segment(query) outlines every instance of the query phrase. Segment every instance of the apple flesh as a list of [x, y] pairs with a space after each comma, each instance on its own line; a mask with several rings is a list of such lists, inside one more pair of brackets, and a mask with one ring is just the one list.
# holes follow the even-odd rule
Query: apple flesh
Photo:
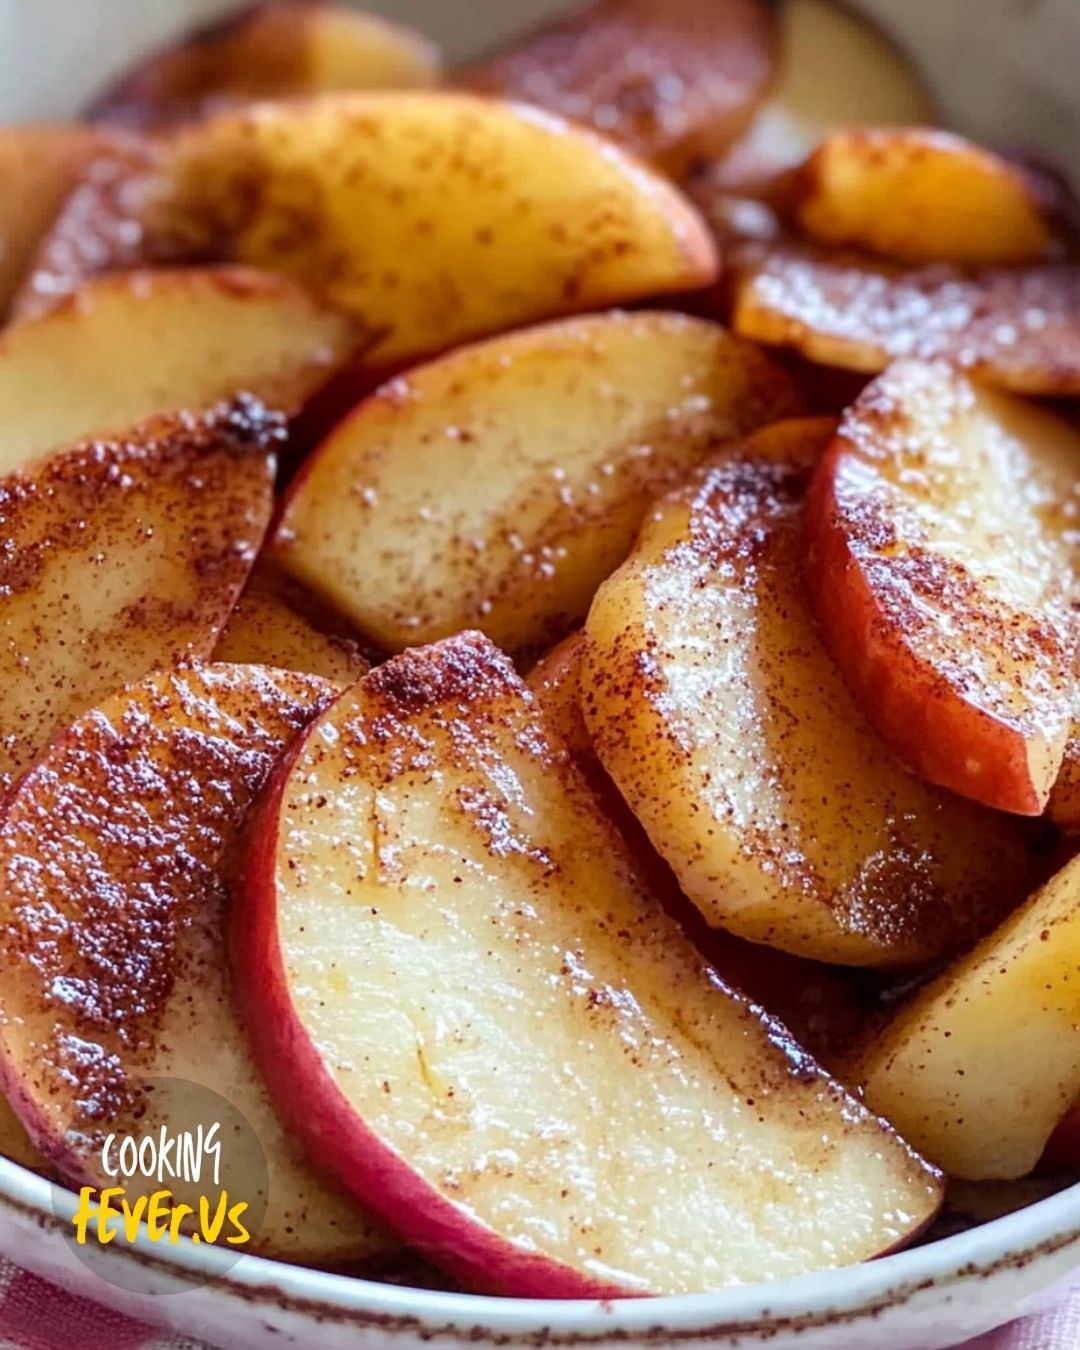
[[868, 719], [921, 777], [993, 807], [1031, 816], [1042, 812], [1060, 768], [1073, 716], [1077, 643], [1074, 608], [1080, 589], [1075, 524], [1080, 433], [1056, 413], [980, 388], [946, 365], [904, 361], [893, 366], [855, 401], [817, 469], [806, 506], [807, 566], [812, 598], [827, 644]]
[[868, 1105], [883, 1114], [952, 1176], [970, 1180], [1009, 1180], [1030, 1174], [1063, 1118], [1080, 1096], [1080, 980], [1080, 858], [1065, 867], [977, 947], [901, 1007], [884, 1028], [876, 1028], [852, 1062], [848, 1080], [862, 1085]]
[[[398, 1244], [359, 1207], [308, 1165], [297, 1143], [282, 1129], [253, 1063], [233, 1005], [226, 936], [234, 855], [249, 804], [290, 742], [333, 696], [335, 687], [317, 678], [249, 667], [210, 665], [150, 676], [80, 717], [59, 736], [8, 797], [0, 824], [0, 930], [3, 934], [0, 1057], [6, 1091], [34, 1142], [64, 1179], [75, 1185], [110, 1185], [100, 1154], [106, 1135], [156, 1136], [163, 1125], [175, 1134], [189, 1102], [171, 1083], [199, 1084], [221, 1094], [255, 1130], [269, 1169], [266, 1219], [252, 1235], [253, 1251], [328, 1264], [379, 1263], [401, 1256]], [[249, 1176], [223, 1141], [222, 1184]], [[169, 1181], [176, 1202], [197, 1205], [199, 1182]], [[158, 1183], [138, 1176], [125, 1182], [129, 1202]], [[259, 1195], [234, 1193], [257, 1213]]]
[[[159, 413], [201, 411], [241, 392], [257, 397], [279, 412], [292, 415], [362, 348], [365, 336], [360, 326], [317, 301], [292, 281], [240, 268], [223, 267], [110, 275], [93, 281], [41, 317], [12, 324], [0, 336], [0, 403], [5, 409], [5, 433], [0, 450], [0, 473], [9, 472], [45, 453], [94, 435], [121, 432]], [[55, 397], [56, 371], [64, 371], [64, 398]]]
[[122, 439], [88, 442], [0, 480], [0, 517], [6, 546], [0, 556], [0, 688], [0, 776], [6, 782], [26, 768], [51, 736], [76, 716], [129, 681], [180, 660], [209, 655], [245, 581], [270, 518], [276, 445], [283, 435], [282, 421], [246, 398], [199, 417], [176, 416], [145, 423]]
[[585, 719], [601, 762], [707, 922], [746, 939], [818, 961], [865, 967], [915, 967], [958, 949], [991, 928], [1023, 892], [1027, 864], [1016, 827], [913, 778], [862, 716], [819, 637], [803, 582], [802, 507], [810, 475], [836, 429], [832, 418], [779, 422], [726, 451], [653, 508], [629, 559], [600, 589], [589, 614], [581, 688]]
[[761, 353], [715, 324], [667, 312], [615, 312], [543, 325], [461, 348], [390, 382], [341, 423], [302, 468], [280, 513], [270, 552], [274, 561], [348, 618], [369, 641], [391, 652], [477, 627], [508, 651], [541, 648], [583, 618], [598, 584], [623, 560], [651, 500], [725, 441], [800, 408], [793, 380]]
[[847, 1096], [759, 1010], [724, 986], [657, 903], [599, 802], [557, 746], [509, 661], [477, 633], [391, 658], [317, 719], [270, 786], [254, 820], [233, 939], [241, 1003], [260, 1063], [280, 1107], [316, 1156], [437, 1264], [476, 1288], [519, 1296], [617, 1296], [688, 1292], [781, 1277], [854, 1261], [907, 1240], [935, 1213], [940, 1182], [887, 1127]]

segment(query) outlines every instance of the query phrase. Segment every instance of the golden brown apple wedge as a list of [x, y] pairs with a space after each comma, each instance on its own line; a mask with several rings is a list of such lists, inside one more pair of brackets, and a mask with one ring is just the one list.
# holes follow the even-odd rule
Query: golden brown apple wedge
[[1037, 1164], [1051, 1135], [1080, 1093], [1080, 859], [1075, 859], [975, 949], [901, 1007], [887, 1026], [876, 1030], [851, 1068], [850, 1081], [865, 1085], [866, 1101], [890, 1120], [952, 1176], [972, 1180], [1020, 1178]]
[[369, 665], [354, 641], [331, 632], [323, 631], [313, 623], [284, 582], [269, 567], [257, 565], [229, 617], [214, 651], [215, 661], [260, 665], [318, 675], [345, 685], [352, 684], [369, 670]]
[[[256, 396], [278, 411], [293, 414], [363, 347], [366, 335], [352, 320], [330, 309], [289, 280], [241, 268], [223, 267], [114, 275], [95, 280], [41, 317], [12, 324], [0, 336], [0, 404], [5, 410], [5, 430], [0, 442], [0, 473], [9, 472], [44, 453], [96, 434], [120, 432], [157, 414], [178, 411], [197, 412], [242, 392]], [[57, 397], [57, 372], [62, 372], [63, 397]]]
[[1038, 182], [1018, 164], [951, 133], [922, 127], [846, 129], [826, 137], [794, 177], [793, 214], [798, 227], [809, 237], [827, 245], [854, 248], [911, 264], [942, 262], [977, 265], [1014, 265], [1044, 261], [1056, 250], [1054, 236], [1042, 202]]
[[543, 646], [582, 619], [598, 584], [622, 561], [651, 500], [724, 442], [800, 407], [793, 380], [764, 355], [716, 325], [677, 314], [616, 312], [544, 325], [457, 350], [390, 383], [343, 421], [301, 471], [280, 516], [270, 556], [348, 617], [368, 639], [393, 651], [476, 627], [508, 650]]
[[835, 431], [831, 418], [778, 423], [722, 455], [654, 508], [628, 561], [600, 589], [589, 614], [581, 688], [585, 717], [601, 762], [706, 921], [748, 939], [820, 961], [871, 967], [907, 966], [930, 961], [986, 932], [1024, 891], [1023, 849], [1012, 825], [911, 777], [860, 714], [817, 634], [802, 577], [801, 505], [814, 465]]
[[289, 274], [384, 337], [368, 357], [384, 364], [439, 351], [472, 337], [541, 319], [711, 284], [717, 273], [716, 249], [704, 222], [674, 187], [594, 134], [533, 109], [456, 93], [331, 94], [222, 115], [181, 131], [155, 151], [153, 162], [119, 172], [102, 190], [77, 193], [44, 244], [23, 307], [51, 303], [90, 274], [136, 265], [218, 260]]
[[840, 128], [866, 126], [889, 127], [925, 123], [933, 120], [933, 103], [915, 67], [890, 38], [841, 0], [783, 0], [779, 6], [778, 69], [767, 96], [748, 131], [713, 168], [716, 185], [730, 191], [752, 195], [770, 191], [776, 178], [802, 162], [824, 136]]
[[435, 1262], [478, 1289], [529, 1296], [624, 1296], [710, 1289], [843, 1264], [906, 1241], [934, 1214], [940, 1198], [939, 1181], [886, 1126], [844, 1093], [759, 1010], [723, 985], [656, 902], [598, 801], [558, 748], [508, 660], [477, 633], [391, 658], [315, 721], [259, 806], [233, 935], [242, 1008], [274, 1097], [316, 1156]]
[[1069, 837], [1080, 835], [1080, 721], [1075, 716], [1067, 739], [1061, 766], [1047, 802], [1046, 815]]
[[46, 459], [33, 468], [0, 479], [0, 520], [5, 544], [0, 556], [0, 679], [4, 692], [0, 713], [0, 783], [25, 769], [48, 739], [77, 715], [128, 681], [181, 659], [209, 655], [246, 580], [271, 514], [275, 448], [283, 434], [282, 420], [247, 398], [198, 418], [186, 414], [144, 424], [123, 439], [88, 443]]
[[155, 130], [254, 100], [287, 98], [327, 91], [422, 87], [437, 83], [441, 64], [435, 47], [416, 31], [372, 15], [313, 0], [260, 0], [161, 51], [153, 53], [104, 92], [89, 109], [91, 120]]
[[37, 124], [0, 127], [0, 325], [5, 320], [10, 304], [25, 281], [37, 248], [54, 222], [68, 194], [98, 156], [120, 143], [117, 136], [95, 128], [70, 124]]
[[[401, 1254], [398, 1244], [359, 1207], [308, 1165], [299, 1146], [281, 1127], [248, 1051], [245, 1034], [233, 1007], [226, 934], [237, 842], [250, 803], [295, 735], [333, 698], [336, 686], [312, 677], [248, 666], [209, 665], [154, 675], [113, 696], [65, 730], [17, 785], [0, 818], [1, 1058], [7, 1092], [35, 1142], [65, 1179], [75, 1185], [110, 1185], [101, 1151], [109, 1135], [156, 1136], [163, 1125], [175, 1136], [192, 1107], [190, 1084], [212, 1089], [227, 1101], [257, 1135], [268, 1167], [268, 1194], [260, 1194], [258, 1169], [230, 1148], [227, 1123], [222, 1123], [221, 1184], [255, 1216], [266, 1202], [266, 1216], [251, 1234], [253, 1251], [296, 1259], [375, 1264]], [[167, 1183], [176, 1203], [188, 1203], [209, 1185], [177, 1178]], [[129, 1204], [159, 1182], [138, 1176], [123, 1181]]]
[[985, 383], [1017, 393], [1052, 396], [1080, 395], [1080, 266], [1063, 262], [1023, 268], [963, 269], [945, 263], [916, 268], [835, 252], [808, 244], [786, 243], [743, 250], [736, 266], [733, 326], [738, 333], [768, 345], [791, 347], [815, 362], [869, 374], [881, 372], [896, 358], [945, 359]]
[[807, 569], [813, 601], [828, 646], [869, 720], [921, 777], [1000, 809], [1033, 816], [1042, 812], [1060, 768], [1075, 706], [1080, 553], [1075, 523], [1080, 505], [1080, 431], [1051, 411], [978, 387], [942, 363], [901, 362], [872, 383], [848, 411], [816, 474], [806, 507]]
[[591, 127], [674, 174], [699, 155], [721, 154], [746, 130], [769, 84], [774, 64], [775, 32], [769, 8], [759, 0], [596, 0], [582, 9], [547, 23], [461, 73], [457, 81], [476, 91], [531, 103]]

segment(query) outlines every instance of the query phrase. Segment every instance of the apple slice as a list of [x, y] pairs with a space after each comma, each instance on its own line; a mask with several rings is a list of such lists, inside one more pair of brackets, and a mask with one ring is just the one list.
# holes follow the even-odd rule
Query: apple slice
[[93, 120], [136, 127], [158, 129], [219, 111], [231, 105], [259, 99], [277, 99], [334, 90], [423, 87], [438, 83], [441, 64], [436, 49], [418, 32], [375, 16], [309, 0], [260, 0], [147, 57], [98, 98], [88, 113]]
[[992, 806], [1031, 816], [1042, 812], [1061, 765], [1075, 701], [1080, 554], [1075, 523], [1080, 504], [1080, 432], [1055, 413], [979, 388], [944, 364], [899, 362], [871, 384], [849, 410], [815, 477], [806, 507], [807, 564], [813, 600], [828, 645], [868, 719], [922, 777]]
[[556, 1297], [680, 1293], [777, 1278], [855, 1261], [909, 1239], [935, 1213], [939, 1181], [888, 1128], [845, 1094], [760, 1011], [722, 985], [651, 895], [622, 839], [549, 732], [509, 661], [479, 634], [464, 634], [432, 648], [415, 649], [380, 666], [313, 724], [258, 808], [233, 937], [241, 1001], [259, 1061], [280, 1107], [317, 1157], [436, 1263], [476, 1287], [505, 1294]]
[[675, 172], [702, 154], [722, 154], [747, 127], [768, 86], [774, 67], [775, 31], [767, 5], [758, 0], [594, 0], [582, 10], [555, 19], [463, 72], [458, 81], [477, 91], [531, 103], [595, 128], [630, 150]]
[[269, 567], [257, 565], [228, 619], [214, 652], [214, 660], [242, 664], [255, 664], [318, 675], [345, 685], [353, 683], [368, 671], [369, 665], [354, 641], [331, 632], [323, 631], [314, 624], [288, 586]]
[[1080, 720], [1074, 715], [1060, 769], [1051, 791], [1046, 810], [1047, 817], [1067, 835], [1071, 837], [1080, 835]]
[[282, 421], [249, 398], [196, 419], [186, 414], [143, 424], [124, 439], [84, 444], [0, 480], [0, 516], [5, 544], [0, 556], [0, 684], [4, 692], [0, 716], [0, 783], [24, 769], [57, 729], [131, 679], [188, 657], [209, 655], [246, 579], [271, 513], [275, 447], [282, 435]]
[[38, 245], [49, 230], [71, 190], [97, 157], [121, 142], [116, 135], [90, 127], [68, 124], [38, 124], [0, 127], [0, 325], [5, 320], [9, 306], [25, 280]]
[[853, 247], [907, 263], [951, 262], [978, 265], [1009, 265], [1041, 262], [1054, 252], [1055, 243], [1036, 180], [1018, 165], [957, 135], [927, 128], [875, 128], [838, 131], [827, 138], [796, 173], [793, 189], [795, 222], [805, 234], [826, 245]]
[[942, 956], [987, 931], [1024, 892], [1024, 852], [1014, 826], [912, 778], [862, 717], [816, 632], [802, 577], [801, 508], [813, 467], [836, 429], [831, 418], [779, 423], [722, 455], [654, 508], [627, 563], [602, 586], [590, 610], [581, 690], [586, 720], [601, 762], [706, 921], [750, 940], [823, 962], [870, 967], [910, 966]]
[[946, 359], [985, 383], [1020, 393], [1051, 396], [1080, 395], [1080, 267], [1070, 263], [1050, 263], [1030, 268], [962, 269], [946, 264], [912, 268], [794, 243], [742, 250], [737, 261], [733, 326], [738, 333], [769, 345], [792, 347], [815, 362], [866, 373], [879, 373], [896, 358]]
[[[225, 267], [162, 272], [137, 272], [96, 279], [40, 318], [16, 323], [0, 334], [0, 404], [5, 410], [5, 432], [0, 445], [0, 473], [9, 472], [41, 454], [95, 434], [122, 431], [158, 413], [201, 410], [244, 391], [291, 415], [359, 351], [366, 338], [358, 324], [323, 305], [290, 280], [244, 269]], [[63, 399], [56, 397], [57, 371], [63, 371]]]
[[912, 63], [882, 31], [841, 0], [783, 0], [778, 7], [779, 37], [778, 69], [766, 99], [748, 131], [712, 169], [717, 187], [754, 196], [769, 190], [777, 177], [802, 162], [824, 136], [841, 128], [865, 126], [892, 127], [933, 121], [933, 106], [926, 87]]
[[[234, 1157], [222, 1122], [221, 1184], [257, 1216], [261, 1200], [269, 1207], [250, 1244], [256, 1252], [329, 1263], [378, 1262], [400, 1255], [399, 1245], [349, 1198], [310, 1167], [298, 1145], [281, 1126], [248, 1052], [245, 1034], [233, 1007], [226, 937], [233, 861], [247, 809], [284, 749], [333, 696], [336, 687], [317, 678], [260, 668], [211, 665], [154, 675], [113, 696], [63, 732], [9, 795], [0, 824], [0, 986], [0, 1063], [8, 1095], [35, 1142], [64, 1178], [75, 1185], [110, 1185], [101, 1154], [107, 1135], [157, 1136], [163, 1126], [175, 1135], [192, 1107], [191, 1083], [218, 1092], [254, 1131], [267, 1160], [268, 1195], [251, 1189], [259, 1180], [251, 1159]], [[168, 1182], [177, 1203], [192, 1204], [210, 1186], [179, 1177]], [[129, 1203], [159, 1184], [139, 1175], [124, 1181]]]
[[373, 363], [395, 362], [442, 350], [472, 337], [544, 318], [709, 285], [718, 273], [715, 246], [704, 222], [674, 187], [590, 132], [533, 109], [455, 93], [332, 94], [290, 103], [264, 104], [204, 121], [171, 137], [141, 166], [120, 165], [113, 180], [75, 195], [43, 246], [23, 307], [51, 303], [94, 273], [137, 265], [216, 260], [242, 263], [292, 275], [327, 301], [353, 314], [384, 338], [368, 355]]
[[280, 514], [271, 557], [334, 606], [377, 645], [395, 651], [476, 626], [509, 651], [545, 644], [583, 618], [597, 586], [623, 559], [650, 501], [723, 442], [800, 407], [794, 383], [784, 371], [718, 326], [678, 314], [617, 312], [545, 325], [457, 350], [386, 385], [335, 430], [304, 468]]
[[1080, 1093], [1080, 859], [1075, 859], [970, 953], [899, 1009], [889, 1024], [876, 1030], [851, 1068], [851, 1081], [865, 1084], [865, 1098], [952, 1176], [972, 1180], [1020, 1178], [1033, 1170], [1052, 1134]]

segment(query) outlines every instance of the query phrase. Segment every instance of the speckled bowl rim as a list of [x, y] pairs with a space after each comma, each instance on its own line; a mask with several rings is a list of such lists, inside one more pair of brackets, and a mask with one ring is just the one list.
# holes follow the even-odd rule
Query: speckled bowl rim
[[[152, 1283], [155, 1272], [163, 1278], [162, 1292], [182, 1292], [191, 1276], [213, 1289], [257, 1305], [382, 1328], [385, 1332], [512, 1345], [542, 1338], [544, 1345], [632, 1340], [698, 1340], [743, 1334], [753, 1336], [857, 1321], [900, 1308], [920, 1293], [1023, 1268], [1075, 1246], [1075, 1265], [1080, 1268], [1080, 1183], [1013, 1213], [940, 1240], [863, 1263], [768, 1284], [747, 1285], [710, 1293], [612, 1301], [514, 1299], [393, 1285], [262, 1258], [184, 1242], [166, 1252], [142, 1234], [131, 1246], [103, 1248], [94, 1269], [106, 1273], [110, 1261], [138, 1266]], [[0, 1158], [0, 1202], [7, 1202], [62, 1239], [68, 1224], [55, 1202], [57, 1186], [10, 1160]]]

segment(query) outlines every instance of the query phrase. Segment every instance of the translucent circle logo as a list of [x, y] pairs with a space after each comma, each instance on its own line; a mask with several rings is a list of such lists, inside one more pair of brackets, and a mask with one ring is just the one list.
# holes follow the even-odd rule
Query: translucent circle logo
[[72, 1154], [80, 1159], [86, 1182], [76, 1190], [53, 1185], [52, 1212], [65, 1223], [69, 1243], [79, 1259], [102, 1278], [123, 1288], [147, 1292], [147, 1280], [137, 1263], [113, 1260], [109, 1249], [138, 1246], [145, 1254], [157, 1256], [210, 1244], [215, 1250], [214, 1260], [173, 1266], [168, 1292], [198, 1285], [219, 1276], [257, 1243], [267, 1217], [269, 1178], [265, 1152], [250, 1122], [230, 1101], [209, 1088], [183, 1079], [147, 1078], [135, 1085], [139, 1107], [135, 1121], [115, 1130], [104, 1128], [92, 1138], [71, 1136]]

